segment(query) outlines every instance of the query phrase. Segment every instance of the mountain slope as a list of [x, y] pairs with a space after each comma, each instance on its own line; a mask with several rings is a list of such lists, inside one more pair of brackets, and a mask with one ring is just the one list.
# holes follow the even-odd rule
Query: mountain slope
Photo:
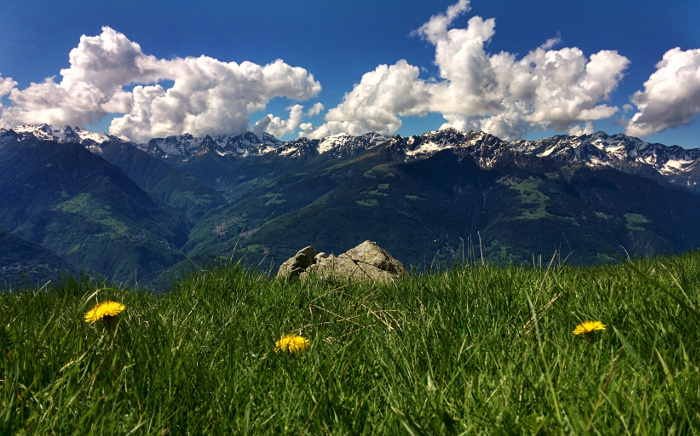
[[175, 263], [183, 257], [175, 247], [182, 246], [186, 240], [187, 228], [181, 215], [156, 200], [125, 175], [123, 171], [76, 143], [67, 142], [43, 141], [31, 138], [22, 140], [16, 139], [0, 144], [0, 225], [17, 235], [51, 250], [72, 263], [95, 270], [109, 278], [121, 281], [131, 281], [140, 274], [146, 274]]
[[210, 210], [226, 203], [224, 197], [217, 191], [200, 180], [182, 171], [172, 167], [164, 161], [137, 148], [131, 143], [120, 141], [107, 141], [100, 144], [90, 145], [90, 150], [124, 171], [129, 177], [164, 203], [184, 213], [190, 223], [195, 223]]
[[53, 253], [37, 244], [33, 243], [0, 228], [0, 268], [0, 289], [10, 289], [23, 286], [27, 283], [32, 285], [48, 279], [56, 279], [62, 274], [70, 274], [75, 275], [80, 272], [76, 267]]
[[[488, 167], [457, 149], [440, 150], [426, 158], [407, 161], [400, 158], [406, 151], [389, 142], [356, 156], [331, 163], [312, 172], [283, 177], [242, 198], [239, 202], [207, 217], [193, 230], [187, 248], [192, 254], [230, 253], [234, 244], [255, 263], [264, 256], [283, 260], [308, 243], [323, 251], [342, 252], [366, 239], [373, 239], [406, 264], [422, 267], [431, 265], [435, 256], [440, 262], [456, 256], [471, 243], [473, 258], [480, 249], [489, 260], [529, 261], [533, 255], [549, 257], [556, 251], [570, 255], [570, 262], [591, 263], [617, 255], [676, 252], [700, 246], [700, 232], [695, 224], [700, 217], [700, 197], [686, 191], [662, 186], [647, 178], [606, 168], [593, 168], [559, 159], [544, 160], [510, 150], [490, 159]], [[479, 235], [483, 245], [477, 249]]]
[[[0, 133], [0, 159], [9, 162], [0, 178], [0, 192], [8, 208], [0, 211], [0, 223], [80, 265], [107, 257], [101, 237], [126, 238], [125, 256], [142, 259], [128, 267], [101, 265], [101, 271], [119, 270], [119, 277], [134, 275], [155, 277], [185, 258], [175, 249], [167, 255], [151, 242], [161, 241], [163, 246], [181, 248], [194, 263], [219, 256], [228, 260], [234, 251], [256, 265], [261, 259], [283, 261], [308, 243], [323, 251], [340, 253], [367, 239], [375, 240], [405, 264], [420, 268], [465, 259], [500, 261], [532, 262], [533, 257], [549, 257], [556, 251], [573, 263], [607, 261], [619, 256], [679, 252], [700, 246], [697, 222], [700, 217], [700, 151], [649, 143], [623, 135], [556, 136], [540, 140], [508, 142], [482, 132], [465, 132], [449, 129], [408, 137], [387, 137], [373, 133], [360, 136], [337, 135], [319, 139], [302, 138], [283, 143], [270, 136], [250, 133], [200, 138], [184, 135], [155, 139], [146, 144], [135, 144], [107, 135], [95, 134], [71, 127], [24, 126]], [[21, 143], [32, 147], [4, 158], [6, 145]], [[33, 153], [39, 138], [49, 139], [52, 145]], [[81, 246], [70, 238], [90, 227]], [[141, 254], [133, 254], [144, 239], [148, 241]], [[82, 156], [87, 148], [95, 157]], [[64, 227], [70, 239], [57, 230]]]

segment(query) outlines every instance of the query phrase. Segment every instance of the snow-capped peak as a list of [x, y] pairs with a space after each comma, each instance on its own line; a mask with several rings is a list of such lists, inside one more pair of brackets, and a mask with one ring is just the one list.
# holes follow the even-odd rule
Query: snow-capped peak
[[[97, 133], [85, 130], [83, 130], [78, 127], [74, 127], [73, 129], [76, 134], [80, 137], [81, 143], [85, 141], [92, 141], [98, 144], [104, 143], [114, 139], [115, 138], [105, 133]], [[125, 142], [129, 142], [124, 138], [117, 138]]]
[[33, 137], [42, 140], [51, 140], [59, 142], [78, 142], [80, 139], [70, 126], [54, 126], [46, 124], [41, 125], [22, 125], [14, 127], [11, 129], [20, 136], [24, 138]]
[[676, 146], [667, 146], [660, 144], [652, 144], [637, 138], [621, 134], [609, 135], [603, 132], [597, 132], [591, 135], [571, 136], [556, 136], [534, 141], [517, 141], [510, 143], [511, 147], [518, 152], [535, 155], [541, 158], [559, 158], [581, 163], [591, 166], [600, 166], [617, 167], [634, 163], [652, 167], [662, 174], [674, 174], [682, 171], [700, 157], [700, 149], [686, 149]]
[[67, 125], [59, 126], [44, 124], [38, 125], [26, 124], [13, 127], [5, 132], [4, 135], [13, 132], [21, 139], [35, 138], [40, 140], [55, 141], [61, 143], [70, 143], [68, 142], [83, 143], [88, 141], [99, 144], [109, 141], [111, 137], [104, 133], [96, 133], [80, 129], [79, 127], [71, 127]]
[[322, 154], [339, 158], [352, 155], [359, 151], [368, 150], [391, 139], [376, 132], [370, 132], [359, 136], [354, 136], [343, 133], [329, 136], [319, 139], [309, 139], [304, 137], [290, 141], [278, 148], [277, 153], [282, 156], [293, 157], [298, 157], [311, 154], [316, 155]]
[[187, 159], [195, 155], [200, 155], [212, 151], [221, 156], [244, 157], [269, 153], [283, 144], [280, 140], [267, 133], [257, 134], [250, 132], [246, 132], [239, 134], [222, 134], [214, 136], [207, 135], [203, 138], [198, 138], [188, 134], [153, 139], [147, 144], [138, 146], [147, 152], [165, 157], [181, 159]]
[[[339, 134], [319, 139], [300, 138], [286, 143], [267, 133], [246, 132], [239, 134], [223, 134], [198, 138], [188, 134], [153, 139], [146, 144], [131, 144], [155, 156], [185, 161], [195, 156], [214, 152], [217, 156], [241, 158], [264, 155], [273, 152], [280, 157], [295, 157], [323, 155], [339, 158], [350, 156], [385, 143], [403, 154], [407, 160], [426, 158], [442, 150], [449, 149], [462, 156], [472, 156], [481, 167], [490, 167], [501, 158], [513, 154], [558, 159], [595, 167], [631, 168], [635, 165], [653, 169], [663, 176], [675, 177], [692, 172], [697, 172], [700, 167], [700, 149], [689, 149], [646, 142], [641, 139], [620, 134], [609, 135], [604, 132], [578, 136], [559, 135], [535, 141], [505, 141], [482, 131], [463, 132], [452, 127], [405, 138], [397, 135], [389, 137], [373, 132], [358, 136]], [[123, 143], [128, 141], [103, 133], [95, 133], [76, 127], [43, 124], [39, 125], [22, 125], [0, 130], [0, 144], [13, 140], [23, 141], [32, 138], [55, 141], [60, 143], [73, 142], [82, 144], [95, 153], [102, 152], [102, 144], [112, 141]]]

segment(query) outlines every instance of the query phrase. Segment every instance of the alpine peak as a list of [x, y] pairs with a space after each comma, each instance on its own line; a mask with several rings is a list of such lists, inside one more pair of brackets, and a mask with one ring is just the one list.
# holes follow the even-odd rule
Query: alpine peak
[[[301, 138], [284, 142], [265, 132], [257, 133], [249, 131], [238, 134], [207, 135], [203, 139], [186, 134], [151, 139], [147, 144], [130, 144], [157, 157], [185, 161], [192, 157], [211, 153], [224, 157], [244, 158], [272, 154], [282, 157], [296, 158], [306, 156], [325, 155], [338, 158], [350, 156], [362, 151], [388, 143], [408, 160], [428, 157], [442, 150], [451, 150], [462, 157], [469, 155], [482, 167], [490, 167], [501, 158], [512, 154], [563, 160], [593, 167], [608, 167], [631, 171], [635, 171], [632, 167], [648, 168], [665, 177], [681, 177], [686, 173], [700, 170], [700, 149], [691, 149], [646, 142], [638, 138], [620, 134], [610, 135], [601, 131], [586, 135], [576, 136], [559, 135], [537, 140], [504, 141], [483, 131], [463, 132], [454, 128], [426, 132], [421, 135], [406, 137], [395, 135], [391, 137], [372, 132], [357, 136], [338, 134], [319, 139]], [[129, 143], [123, 139], [103, 133], [95, 133], [76, 127], [42, 124], [38, 125], [22, 125], [6, 129], [0, 129], [0, 144], [14, 139], [24, 140], [30, 138], [60, 142], [75, 142], [87, 146], [91, 151], [98, 152], [101, 145], [106, 142]]]

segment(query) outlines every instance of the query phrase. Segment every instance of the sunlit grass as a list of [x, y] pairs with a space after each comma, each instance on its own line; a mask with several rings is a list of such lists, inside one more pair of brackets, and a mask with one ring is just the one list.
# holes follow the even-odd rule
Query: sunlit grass
[[[86, 280], [67, 279], [39, 289], [0, 295], [0, 434], [160, 434], [166, 429], [172, 434], [312, 434], [556, 433], [641, 434], [700, 432], [700, 335], [699, 322], [700, 253], [683, 256], [635, 261], [624, 265], [583, 268], [458, 267], [446, 272], [411, 276], [389, 285], [325, 282], [287, 283], [236, 267], [219, 267], [191, 276], [160, 296], [127, 289], [116, 289]], [[84, 320], [86, 314], [100, 301], [114, 301], [124, 305], [114, 332]], [[304, 338], [303, 353], [274, 352], [281, 339], [291, 334]], [[578, 325], [593, 319], [606, 326], [591, 335], [572, 335]]]

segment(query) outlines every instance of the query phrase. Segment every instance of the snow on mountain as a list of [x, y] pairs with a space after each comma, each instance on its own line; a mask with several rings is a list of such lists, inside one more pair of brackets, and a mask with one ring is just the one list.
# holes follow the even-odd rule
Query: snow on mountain
[[371, 132], [360, 136], [352, 136], [345, 134], [334, 135], [326, 137], [320, 140], [318, 144], [318, 154], [324, 154], [330, 153], [337, 157], [353, 154], [358, 151], [372, 148], [381, 143], [386, 142], [389, 138], [375, 132]]
[[372, 148], [382, 143], [387, 142], [390, 138], [375, 132], [371, 132], [366, 134], [358, 136], [352, 136], [345, 134], [341, 134], [329, 136], [322, 139], [315, 139], [301, 138], [284, 143], [277, 151], [278, 155], [289, 157], [298, 157], [311, 154], [315, 155], [326, 154], [338, 158], [350, 156], [358, 152]]
[[[145, 144], [132, 144], [140, 149], [158, 157], [185, 161], [197, 155], [212, 153], [224, 157], [245, 158], [273, 153], [281, 157], [297, 158], [305, 156], [326, 155], [337, 158], [346, 157], [385, 143], [407, 160], [426, 158], [442, 150], [452, 150], [461, 158], [468, 155], [484, 168], [488, 168], [505, 156], [518, 154], [551, 159], [560, 159], [593, 167], [630, 168], [635, 165], [653, 169], [664, 177], [687, 177], [692, 173], [694, 179], [700, 171], [700, 149], [691, 149], [646, 142], [641, 139], [620, 134], [610, 135], [600, 131], [591, 135], [571, 136], [560, 135], [533, 141], [524, 140], [508, 142], [481, 131], [464, 132], [451, 128], [438, 131], [430, 131], [418, 136], [404, 137], [399, 136], [389, 137], [373, 132], [358, 136], [342, 134], [316, 139], [301, 138], [284, 143], [268, 133], [257, 134], [250, 132], [234, 135], [224, 134], [199, 138], [186, 134], [153, 139]], [[95, 153], [100, 153], [102, 144], [110, 141], [119, 142], [129, 142], [104, 133], [95, 133], [75, 127], [43, 125], [19, 125], [10, 129], [0, 129], [0, 143], [15, 139], [24, 140], [29, 138], [80, 143]]]
[[465, 156], [471, 156], [482, 168], [489, 168], [503, 155], [512, 153], [509, 143], [482, 131], [473, 131], [465, 133], [453, 128], [449, 128], [438, 131], [431, 131], [419, 136], [411, 136], [410, 138], [394, 137], [392, 146], [399, 152], [403, 152], [406, 160], [425, 158], [443, 150], [451, 150], [461, 158]]
[[301, 138], [287, 142], [284, 144], [275, 151], [280, 156], [292, 158], [297, 158], [305, 155], [318, 154], [318, 145], [320, 140], [316, 139]]
[[700, 149], [684, 149], [678, 146], [667, 146], [655, 143], [649, 143], [637, 138], [619, 134], [610, 136], [603, 132], [598, 132], [591, 135], [573, 136], [555, 136], [535, 141], [516, 141], [509, 144], [515, 150], [525, 154], [531, 154], [544, 158], [551, 158], [556, 157], [593, 166], [618, 167], [622, 164], [636, 163], [651, 166], [663, 175], [677, 174], [684, 171], [694, 162], [700, 158]]
[[177, 156], [189, 156], [192, 152], [197, 150], [203, 141], [203, 138], [196, 138], [189, 134], [182, 134], [184, 135], [171, 136], [164, 138], [156, 138], [152, 139], [146, 144], [140, 144], [139, 146], [142, 150], [153, 153], [155, 151], [159, 151], [164, 157]]
[[[626, 171], [634, 171], [634, 168], [650, 168], [666, 178], [688, 177], [700, 171], [700, 149], [684, 149], [680, 147], [649, 143], [637, 138], [621, 134], [611, 135], [601, 132], [590, 135], [574, 136], [561, 135], [534, 141], [523, 140], [508, 142], [481, 131], [474, 131], [466, 133], [453, 129], [445, 129], [407, 138], [397, 137], [392, 138], [392, 148], [404, 155], [406, 160], [418, 159], [428, 157], [442, 150], [451, 150], [461, 158], [469, 155], [481, 168], [490, 168], [501, 159], [519, 155], [530, 156], [546, 159], [557, 159], [594, 167], [608, 167]], [[683, 179], [684, 184], [692, 183]]]
[[97, 144], [101, 144], [115, 139], [116, 138], [105, 133], [97, 133], [80, 129], [78, 126], [73, 128], [74, 133], [78, 135], [82, 143], [86, 142], [91, 141]]
[[5, 132], [5, 135], [11, 131], [18, 135], [19, 139], [32, 138], [36, 138], [42, 140], [52, 140], [61, 143], [71, 142], [84, 143], [90, 141], [99, 144], [110, 140], [110, 136], [103, 133], [95, 133], [83, 130], [78, 127], [71, 127], [67, 125], [63, 126], [55, 126], [44, 124], [42, 125], [22, 125], [14, 127]]
[[196, 138], [189, 134], [180, 135], [163, 138], [154, 138], [146, 144], [140, 144], [139, 148], [150, 153], [166, 158], [176, 158], [185, 160], [193, 156], [211, 151], [221, 156], [245, 157], [265, 154], [274, 150], [283, 144], [280, 140], [266, 133], [259, 135], [249, 132], [236, 135], [228, 135], [224, 134], [213, 136], [207, 136], [203, 138]]
[[409, 157], [424, 157], [429, 156], [440, 150], [447, 149], [453, 149], [458, 147], [464, 142], [465, 134], [458, 130], [452, 128], [439, 131], [430, 131], [418, 136], [411, 136], [406, 142], [406, 155]]
[[66, 142], [79, 142], [80, 138], [75, 133], [70, 126], [51, 126], [47, 124], [41, 125], [22, 125], [14, 127], [11, 130], [18, 134], [22, 138], [36, 138], [42, 140], [53, 140], [61, 143]]

